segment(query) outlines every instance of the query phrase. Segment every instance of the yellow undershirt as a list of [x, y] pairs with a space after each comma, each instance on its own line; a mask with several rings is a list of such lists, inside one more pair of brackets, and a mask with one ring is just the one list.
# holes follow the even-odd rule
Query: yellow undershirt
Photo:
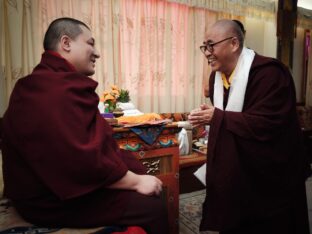
[[224, 87], [227, 89], [229, 89], [232, 82], [233, 76], [234, 71], [233, 71], [230, 76], [228, 80], [227, 79], [224, 73], [221, 73], [221, 75]]

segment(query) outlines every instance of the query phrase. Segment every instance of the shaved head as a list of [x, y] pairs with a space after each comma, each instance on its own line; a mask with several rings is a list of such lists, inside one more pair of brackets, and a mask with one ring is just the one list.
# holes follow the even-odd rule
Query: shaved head
[[63, 18], [59, 18], [53, 21], [49, 26], [45, 35], [43, 45], [45, 50], [49, 50], [56, 51], [57, 49], [57, 45], [59, 42], [62, 36], [65, 35], [69, 36], [71, 39], [75, 39], [78, 35], [82, 33], [82, 29], [81, 26], [83, 26], [90, 30], [90, 28], [84, 23], [78, 20], [71, 18], [65, 17]]
[[233, 71], [237, 63], [239, 57], [243, 49], [244, 43], [244, 35], [242, 31], [237, 23], [231, 20], [223, 19], [216, 22], [207, 30], [204, 44], [201, 49], [206, 49], [203, 51], [208, 61], [208, 63], [211, 67], [212, 71], [220, 71], [226, 75], [230, 75]]
[[237, 23], [231, 20], [223, 19], [222, 19], [213, 24], [212, 29], [216, 31], [225, 37], [228, 37], [233, 36], [237, 38], [239, 42], [239, 46], [242, 50], [244, 42], [244, 35], [241, 29]]

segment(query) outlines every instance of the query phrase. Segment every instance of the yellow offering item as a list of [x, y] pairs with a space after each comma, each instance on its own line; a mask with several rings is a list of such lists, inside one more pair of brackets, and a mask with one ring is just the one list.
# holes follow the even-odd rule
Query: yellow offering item
[[144, 123], [157, 120], [162, 120], [162, 118], [159, 114], [153, 113], [149, 113], [145, 114], [137, 116], [126, 116], [118, 117], [117, 119], [119, 124], [131, 124]]

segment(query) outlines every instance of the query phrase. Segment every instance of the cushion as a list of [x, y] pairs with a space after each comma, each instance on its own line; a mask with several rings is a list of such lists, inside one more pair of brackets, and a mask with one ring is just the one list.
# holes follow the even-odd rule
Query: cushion
[[26, 222], [17, 212], [8, 199], [2, 198], [0, 201], [0, 234], [3, 233], [21, 233], [19, 234], [26, 233], [47, 233], [72, 234], [76, 233], [75, 234], [79, 233], [84, 234], [90, 233], [98, 231], [104, 228], [84, 229], [71, 229], [65, 228], [61, 229], [49, 228], [35, 227], [30, 223]]
[[8, 199], [2, 198], [0, 201], [0, 234], [27, 234], [32, 233], [41, 234], [45, 233], [62, 234], [92, 234], [90, 233], [97, 234], [117, 234], [121, 233], [128, 234], [147, 234], [142, 228], [133, 226], [134, 227], [128, 227], [124, 228], [115, 226], [90, 228], [86, 229], [62, 228], [51, 228], [37, 227], [32, 224], [25, 221], [17, 212]]
[[123, 228], [114, 226], [108, 227], [99, 227], [87, 229], [58, 228], [51, 228], [37, 227], [32, 224], [27, 222], [18, 214], [16, 210], [8, 199], [3, 198], [3, 183], [2, 164], [2, 160], [1, 149], [0, 152], [0, 234], [27, 234], [32, 233], [41, 234], [45, 233], [62, 234], [94, 234], [98, 233], [105, 234], [113, 233], [118, 234], [118, 233], [131, 234], [147, 234], [142, 228], [138, 227], [131, 227]]

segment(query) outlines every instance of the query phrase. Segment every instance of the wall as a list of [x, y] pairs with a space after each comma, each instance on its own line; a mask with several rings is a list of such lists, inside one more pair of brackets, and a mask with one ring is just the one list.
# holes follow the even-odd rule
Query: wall
[[[2, 117], [4, 112], [5, 104], [6, 103], [5, 100], [6, 94], [5, 96], [4, 81], [4, 73], [3, 75], [4, 68], [1, 66], [3, 57], [1, 56], [1, 52], [0, 55], [0, 117]], [[3, 25], [3, 1], [0, 1], [0, 33], [3, 34], [4, 34]], [[4, 49], [5, 47], [4, 41], [2, 36], [1, 38], [0, 36], [0, 45], [1, 49]]]
[[5, 86], [3, 71], [1, 69], [0, 72], [0, 117], [2, 117], [4, 113], [5, 109], [5, 102], [6, 104], [5, 100], [6, 94], [4, 86]]
[[275, 22], [265, 22], [264, 24], [263, 20], [259, 19], [252, 18], [246, 17], [245, 23], [246, 33], [245, 45], [250, 48], [254, 50], [258, 53], [262, 55], [263, 55], [276, 58], [276, 52], [277, 40], [276, 35], [275, 37], [271, 37], [270, 41], [267, 41], [266, 39], [268, 35], [274, 35], [276, 34], [276, 26]]
[[[251, 18], [246, 17], [245, 23], [246, 31], [247, 31], [246, 36], [245, 45], [250, 48], [254, 50], [258, 53], [263, 55], [276, 58], [277, 46], [277, 36], [273, 37], [273, 40], [266, 40], [265, 35], [276, 35], [276, 22], [265, 22], [264, 25], [262, 20]], [[305, 102], [302, 99], [302, 80], [303, 64], [303, 55], [304, 29], [297, 27], [297, 35], [294, 41], [293, 58], [293, 66], [291, 70], [294, 80], [296, 90], [296, 94], [297, 102]]]
[[303, 70], [303, 62], [304, 42], [304, 29], [302, 28], [297, 28], [297, 35], [294, 41], [293, 58], [293, 67], [291, 71], [293, 76], [296, 89], [296, 94], [297, 102], [304, 102], [304, 100], [302, 100], [302, 90], [303, 76], [302, 78]]

